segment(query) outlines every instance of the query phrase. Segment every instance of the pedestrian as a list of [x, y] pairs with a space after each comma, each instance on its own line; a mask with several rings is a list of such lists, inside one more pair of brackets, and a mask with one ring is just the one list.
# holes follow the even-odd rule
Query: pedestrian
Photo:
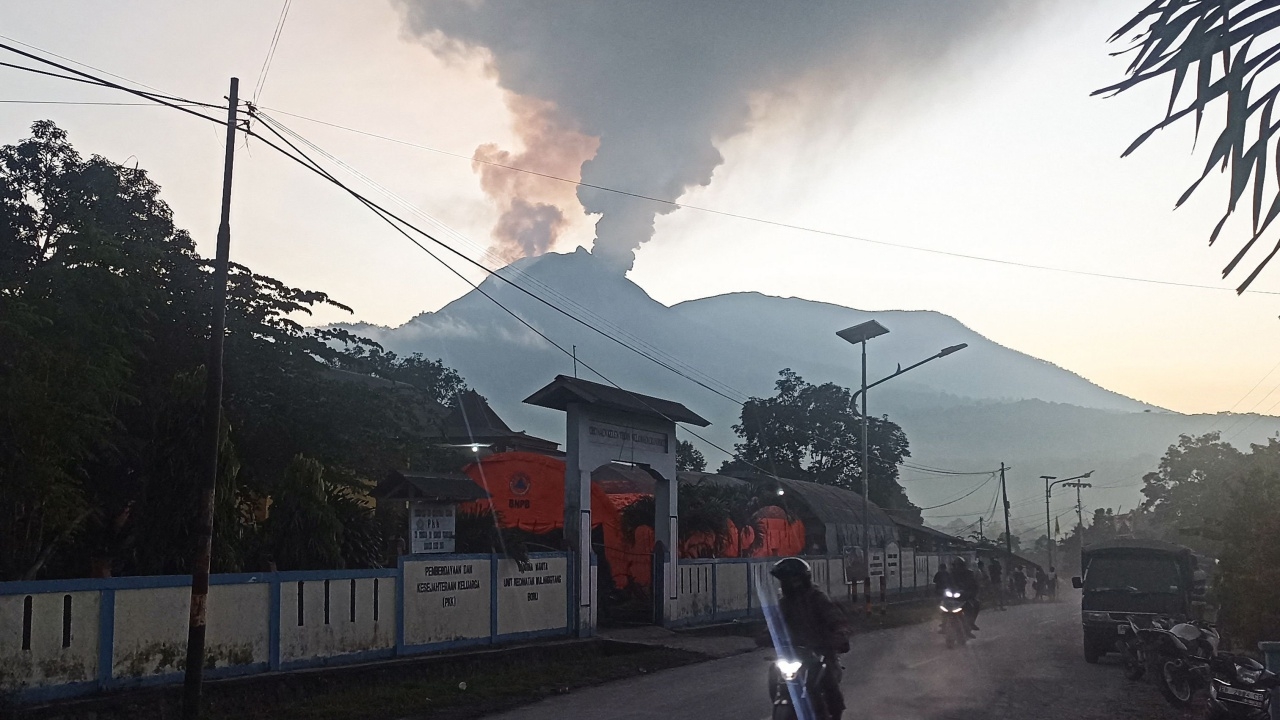
[[1020, 601], [1026, 599], [1026, 587], [1027, 577], [1023, 567], [1020, 565], [1015, 568], [1013, 575], [1013, 589], [1015, 597]]
[[998, 560], [993, 558], [989, 567], [988, 571], [991, 583], [995, 590], [996, 598], [997, 608], [1003, 610], [1007, 609], [1004, 600], [1005, 595], [1002, 574], [1002, 568]]
[[1048, 576], [1042, 568], [1037, 566], [1035, 580], [1035, 596], [1037, 601], [1042, 601], [1048, 597]]
[[1048, 575], [1049, 581], [1049, 596], [1051, 601], [1056, 602], [1057, 598], [1058, 579], [1055, 567], [1050, 566]]

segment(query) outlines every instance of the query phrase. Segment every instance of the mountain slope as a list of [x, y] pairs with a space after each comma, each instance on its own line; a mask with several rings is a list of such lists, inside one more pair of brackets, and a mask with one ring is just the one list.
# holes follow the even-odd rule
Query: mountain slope
[[[563, 415], [520, 402], [556, 375], [574, 373], [573, 353], [610, 380], [632, 390], [680, 401], [714, 423], [697, 432], [712, 443], [731, 450], [739, 409], [733, 399], [771, 395], [779, 369], [790, 367], [812, 382], [833, 381], [851, 387], [859, 380], [859, 350], [836, 337], [835, 331], [874, 317], [892, 332], [867, 344], [871, 381], [956, 343], [969, 343], [968, 349], [931, 363], [870, 392], [869, 412], [888, 415], [903, 426], [910, 440], [913, 464], [987, 471], [1004, 461], [1015, 467], [1009, 482], [1010, 501], [1019, 509], [1035, 510], [1040, 474], [1064, 476], [1096, 469], [1097, 485], [1126, 485], [1093, 492], [1091, 502], [1131, 507], [1140, 499], [1135, 486], [1179, 433], [1196, 433], [1233, 424], [1238, 415], [1183, 417], [1106, 390], [1071, 372], [990, 341], [944, 313], [921, 311], [864, 312], [826, 303], [740, 292], [664, 306], [633, 283], [602, 265], [588, 252], [522, 260], [499, 273], [689, 377], [683, 377], [623, 347], [528, 297], [499, 277], [489, 277], [480, 287], [565, 349], [561, 352], [474, 290], [434, 313], [423, 313], [401, 327], [348, 326], [398, 352], [439, 357], [462, 373], [511, 426], [559, 441], [563, 436]], [[983, 478], [932, 478], [904, 470], [909, 496], [922, 507], [946, 502]], [[988, 488], [938, 511], [937, 515], [987, 512], [993, 502]], [[1262, 418], [1237, 440], [1259, 440], [1280, 428], [1277, 418]], [[724, 456], [706, 443], [690, 437], [705, 450], [714, 468]], [[591, 370], [580, 365], [578, 375], [598, 380]]]

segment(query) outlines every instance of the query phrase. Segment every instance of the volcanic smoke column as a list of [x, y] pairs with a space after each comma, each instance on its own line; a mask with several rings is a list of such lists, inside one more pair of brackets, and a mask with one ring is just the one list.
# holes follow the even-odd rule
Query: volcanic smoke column
[[[752, 103], [786, 92], [867, 97], [940, 65], [960, 44], [984, 35], [1008, 34], [1011, 22], [1035, 12], [1046, 0], [838, 0], [806, 3], [739, 0], [580, 2], [568, 0], [399, 0], [407, 30], [444, 57], [468, 50], [482, 50], [501, 86], [518, 97], [511, 104], [524, 141], [570, 144], [551, 153], [559, 160], [590, 157], [584, 139], [599, 138], [598, 152], [581, 166], [581, 181], [655, 198], [676, 200], [690, 187], [706, 185], [723, 158], [714, 144], [749, 127]], [[576, 194], [586, 212], [600, 214], [593, 253], [623, 273], [632, 267], [635, 249], [652, 237], [656, 215], [673, 211], [672, 205], [581, 187]], [[504, 208], [500, 244], [505, 252], [530, 254], [545, 250], [570, 207], [559, 204], [559, 216], [543, 206], [558, 203], [507, 194], [497, 201]], [[520, 127], [532, 117], [545, 126], [527, 137]], [[528, 144], [524, 153], [534, 159], [550, 151]], [[551, 105], [524, 106], [532, 98]], [[477, 157], [500, 151], [482, 148]], [[779, 177], [780, 184], [804, 179]]]

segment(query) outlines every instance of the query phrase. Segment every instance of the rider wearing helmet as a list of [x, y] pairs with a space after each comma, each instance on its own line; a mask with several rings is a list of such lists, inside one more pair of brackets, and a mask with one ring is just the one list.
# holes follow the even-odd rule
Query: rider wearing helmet
[[978, 599], [979, 588], [977, 579], [969, 569], [963, 558], [957, 557], [953, 561], [950, 574], [953, 587], [961, 593], [962, 599], [965, 603], [969, 622], [969, 631], [978, 630], [976, 619], [980, 610], [980, 605]]
[[822, 686], [832, 718], [840, 718], [846, 706], [840, 689], [841, 669], [837, 655], [849, 652], [849, 626], [843, 612], [827, 595], [813, 585], [811, 568], [804, 559], [789, 556], [774, 564], [771, 574], [779, 580], [782, 590], [779, 608], [793, 645], [808, 648], [823, 657], [827, 664], [828, 670], [824, 677]]

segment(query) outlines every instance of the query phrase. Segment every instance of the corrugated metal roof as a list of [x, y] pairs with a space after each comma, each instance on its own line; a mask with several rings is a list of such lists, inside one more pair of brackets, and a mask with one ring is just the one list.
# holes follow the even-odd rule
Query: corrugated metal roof
[[[826, 525], [864, 525], [863, 496], [846, 489], [810, 482], [778, 478], [775, 481], [788, 493], [793, 493], [801, 497], [814, 515]], [[883, 510], [873, 503], [866, 502], [869, 520], [866, 524], [873, 526], [894, 527], [894, 521]]]
[[426, 474], [394, 472], [374, 490], [373, 495], [379, 499], [406, 499], [433, 502], [467, 502], [489, 498], [489, 494], [466, 475], [442, 474]]

